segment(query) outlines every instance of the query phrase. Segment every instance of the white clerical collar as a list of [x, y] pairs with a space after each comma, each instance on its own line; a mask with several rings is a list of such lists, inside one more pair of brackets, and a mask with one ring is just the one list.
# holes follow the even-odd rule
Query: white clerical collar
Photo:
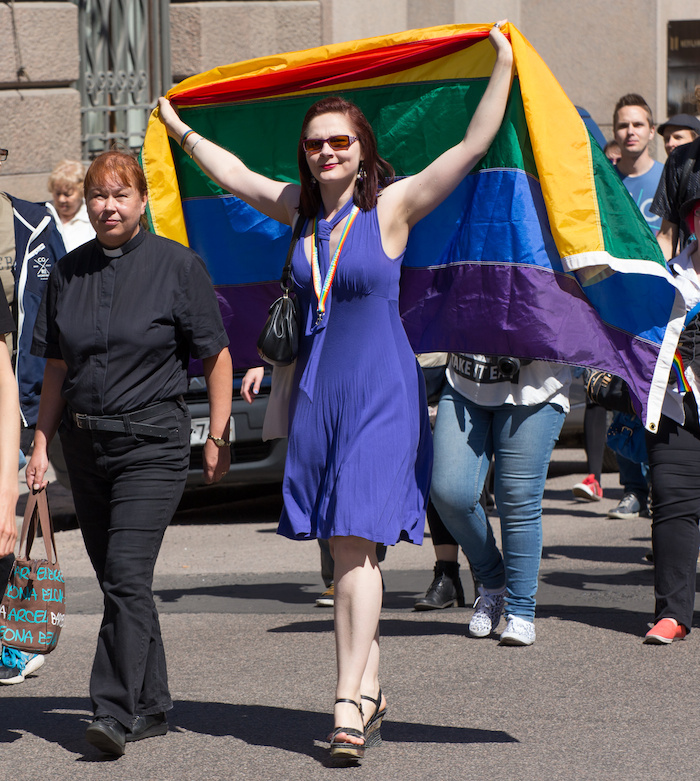
[[139, 228], [138, 232], [124, 244], [117, 248], [110, 249], [98, 243], [102, 251], [107, 257], [114, 258], [120, 257], [130, 252], [138, 246], [144, 241], [147, 232], [141, 228]]

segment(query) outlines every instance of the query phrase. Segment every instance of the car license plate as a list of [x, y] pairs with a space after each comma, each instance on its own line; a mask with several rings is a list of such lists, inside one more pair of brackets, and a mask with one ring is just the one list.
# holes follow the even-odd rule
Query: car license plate
[[[191, 446], [203, 446], [207, 439], [210, 427], [210, 422], [209, 418], [193, 418], [191, 422]], [[229, 441], [235, 442], [235, 427], [234, 416], [230, 417], [230, 432]]]

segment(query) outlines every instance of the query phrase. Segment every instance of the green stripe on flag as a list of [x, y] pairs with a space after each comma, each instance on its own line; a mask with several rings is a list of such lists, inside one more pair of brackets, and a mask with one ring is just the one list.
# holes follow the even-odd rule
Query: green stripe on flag
[[665, 260], [654, 235], [637, 205], [624, 186], [621, 189], [619, 175], [597, 143], [591, 139], [590, 143], [592, 154], [597, 197], [604, 240], [605, 249], [613, 258], [640, 259], [647, 259], [665, 266]]
[[[180, 109], [183, 120], [207, 138], [237, 154], [251, 170], [281, 181], [298, 182], [296, 158], [299, 134], [304, 115], [311, 105], [326, 95], [341, 95], [359, 106], [372, 124], [378, 139], [379, 153], [393, 165], [399, 175], [409, 175], [421, 170], [444, 151], [460, 141], [486, 87], [487, 79], [445, 83], [430, 82], [394, 85], [266, 100]], [[537, 177], [518, 84], [515, 80], [505, 120], [493, 145], [478, 167], [506, 167], [524, 170]], [[204, 197], [221, 194], [222, 190], [207, 178], [183, 152], [175, 142], [171, 142], [182, 198]]]

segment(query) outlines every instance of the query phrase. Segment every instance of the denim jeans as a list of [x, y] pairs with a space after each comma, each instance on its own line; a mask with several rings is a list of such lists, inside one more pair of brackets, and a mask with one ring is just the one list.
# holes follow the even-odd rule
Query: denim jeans
[[620, 484], [623, 488], [624, 494], [633, 493], [637, 496], [643, 508], [646, 507], [648, 492], [648, 465], [634, 462], [616, 453], [616, 458], [619, 469], [619, 478]]
[[[549, 460], [566, 414], [557, 406], [547, 403], [534, 406], [503, 405], [494, 407], [482, 407], [469, 401], [451, 387], [446, 387], [440, 400], [434, 435], [434, 463], [431, 497], [445, 525], [466, 553], [475, 576], [486, 588], [497, 589], [505, 584], [507, 613], [532, 621], [535, 613], [535, 600], [542, 546], [541, 506]], [[492, 456], [495, 460], [495, 499], [501, 522], [503, 556], [498, 550], [489, 521], [479, 501]]]

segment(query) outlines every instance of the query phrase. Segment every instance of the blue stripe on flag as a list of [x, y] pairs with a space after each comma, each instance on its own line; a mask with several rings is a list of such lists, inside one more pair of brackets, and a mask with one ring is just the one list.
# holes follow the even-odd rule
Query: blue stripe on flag
[[[468, 176], [440, 206], [416, 225], [411, 234], [404, 262], [405, 266], [419, 268], [468, 261], [529, 265], [565, 273], [549, 227], [548, 219], [539, 182], [519, 169], [487, 169]], [[436, 236], [451, 236], [448, 245], [436, 244]]]
[[291, 237], [291, 228], [265, 216], [236, 197], [228, 196], [188, 199], [183, 201], [183, 209], [190, 245], [205, 261], [215, 285], [241, 285], [272, 281], [280, 278]]

